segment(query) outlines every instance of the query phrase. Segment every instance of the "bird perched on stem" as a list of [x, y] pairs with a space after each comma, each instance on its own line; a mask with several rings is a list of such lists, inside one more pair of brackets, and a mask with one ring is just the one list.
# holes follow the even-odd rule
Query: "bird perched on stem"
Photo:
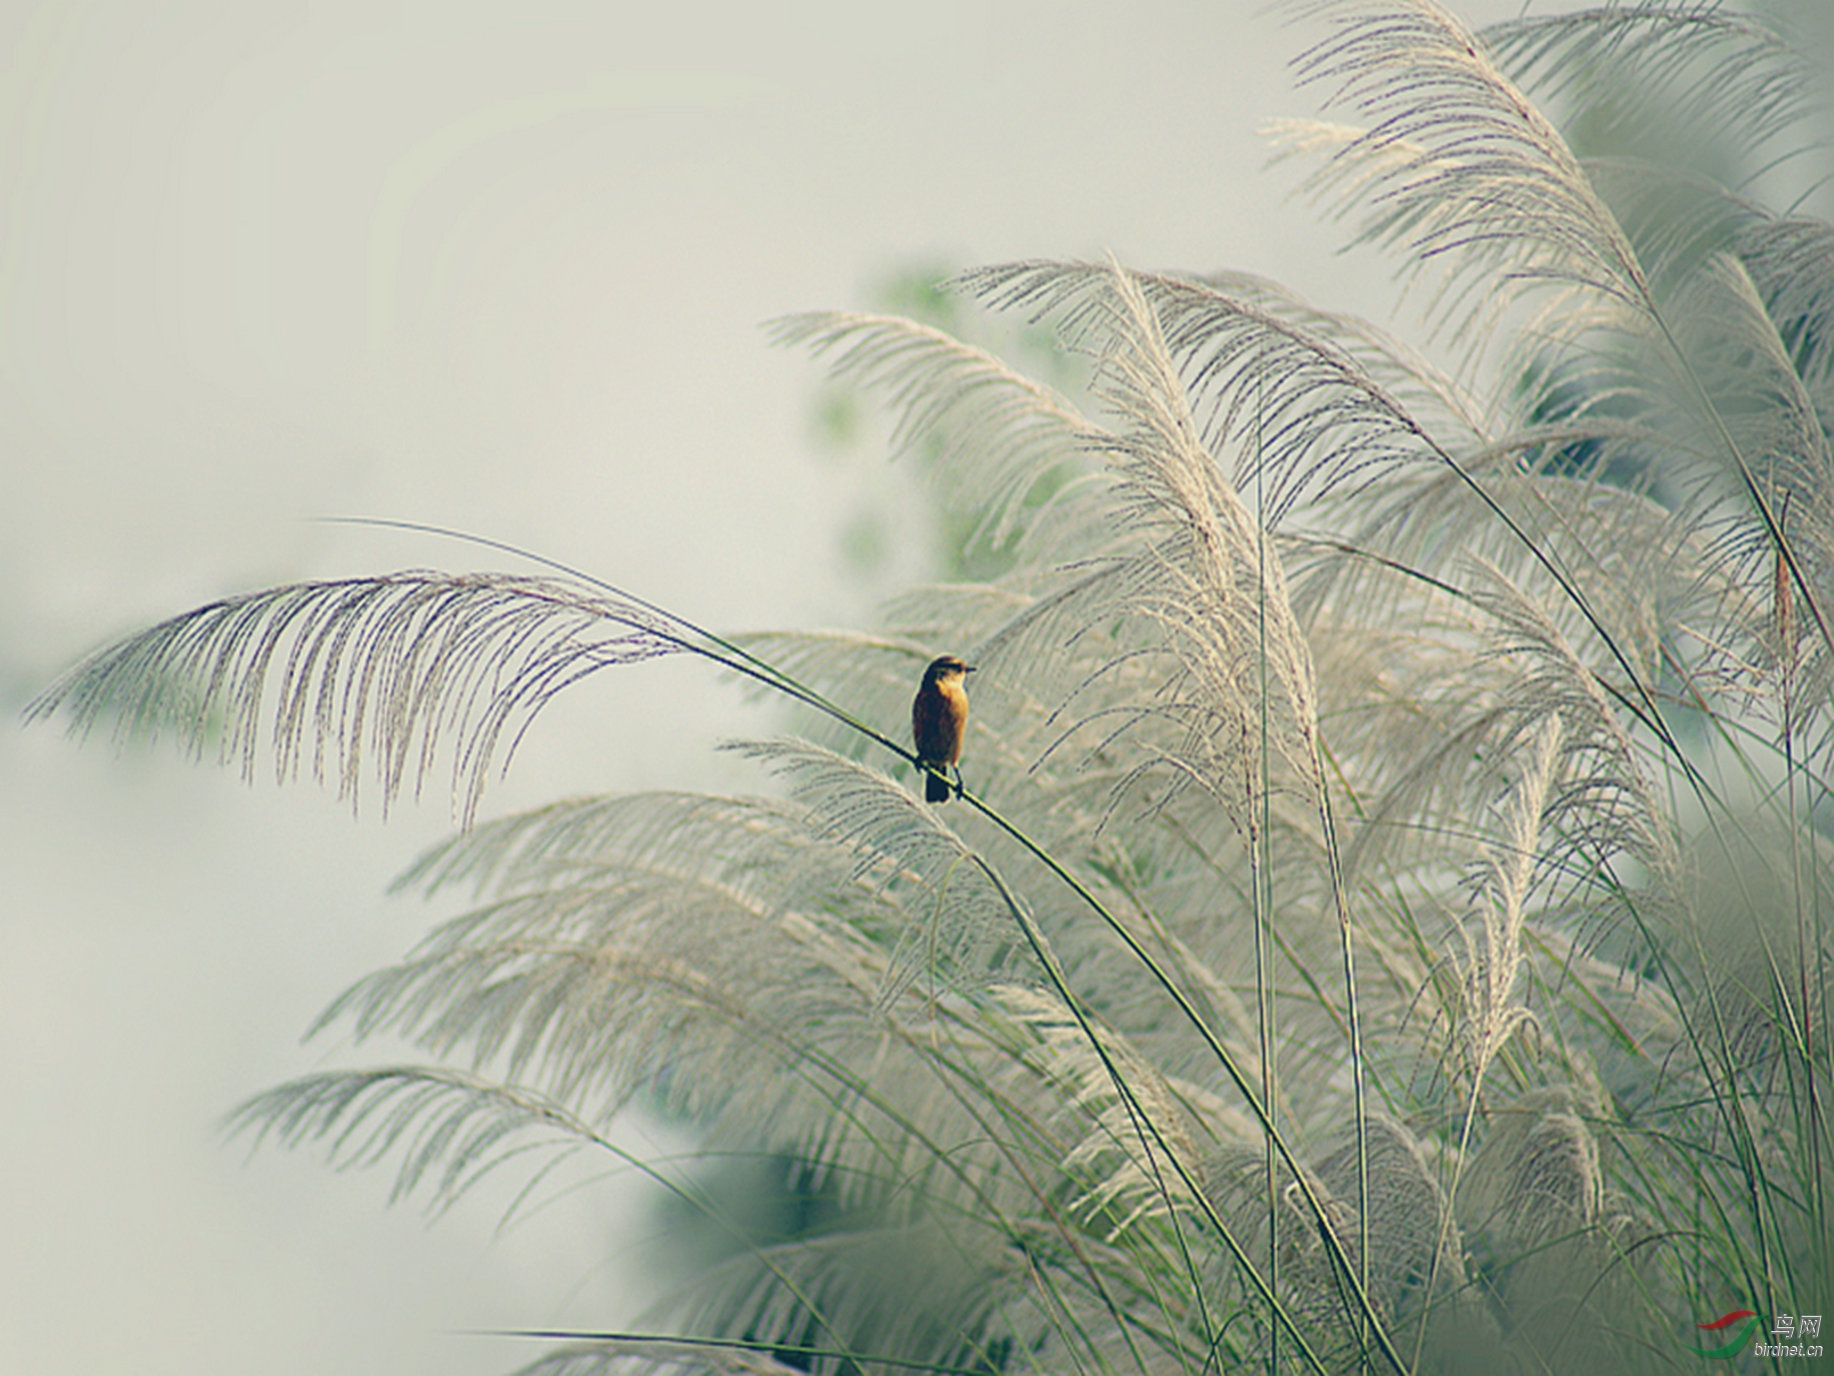
[[[956, 766], [960, 756], [968, 713], [968, 704], [963, 677], [974, 669], [955, 656], [945, 655], [930, 662], [911, 707], [915, 752], [925, 779], [925, 799], [933, 804], [949, 800], [950, 784], [945, 771]], [[954, 790], [959, 797], [962, 790], [960, 771], [956, 768]]]

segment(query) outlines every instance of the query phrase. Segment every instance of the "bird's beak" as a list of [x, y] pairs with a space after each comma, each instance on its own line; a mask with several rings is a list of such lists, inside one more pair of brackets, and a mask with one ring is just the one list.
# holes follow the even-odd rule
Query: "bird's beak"
[[968, 665], [970, 666], [965, 666], [963, 670], [964, 674], [975, 672], [979, 666]]

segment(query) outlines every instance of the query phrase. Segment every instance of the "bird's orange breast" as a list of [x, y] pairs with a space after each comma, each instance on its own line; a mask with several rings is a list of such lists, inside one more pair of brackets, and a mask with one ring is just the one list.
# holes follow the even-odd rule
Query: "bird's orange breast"
[[913, 734], [917, 755], [925, 761], [953, 764], [959, 760], [968, 709], [966, 694], [958, 683], [928, 685], [919, 693], [913, 705]]

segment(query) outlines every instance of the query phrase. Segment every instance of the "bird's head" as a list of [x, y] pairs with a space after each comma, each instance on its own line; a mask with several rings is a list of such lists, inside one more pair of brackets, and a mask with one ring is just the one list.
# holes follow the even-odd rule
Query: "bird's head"
[[966, 665], [958, 656], [946, 655], [937, 658], [930, 663], [925, 674], [925, 684], [947, 684], [960, 682], [964, 675], [974, 671], [974, 666]]

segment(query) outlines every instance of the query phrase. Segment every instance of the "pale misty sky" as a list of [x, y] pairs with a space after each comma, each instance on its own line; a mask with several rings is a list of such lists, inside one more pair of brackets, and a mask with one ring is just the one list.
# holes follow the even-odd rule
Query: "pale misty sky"
[[[1314, 111], [1283, 69], [1302, 41], [1251, 1], [873, 5], [439, 4], [0, 0], [0, 701], [10, 715], [85, 648], [214, 596], [286, 580], [414, 566], [517, 569], [507, 558], [452, 543], [315, 522], [353, 514], [447, 525], [533, 548], [725, 629], [860, 621], [905, 565], [870, 587], [848, 577], [837, 534], [877, 479], [817, 455], [810, 434], [818, 367], [765, 344], [759, 322], [796, 309], [869, 306], [873, 283], [904, 264], [1113, 253], [1135, 266], [1259, 270], [1327, 304], [1382, 315], [1393, 295], [1374, 258], [1331, 256], [1341, 235], [1286, 198], [1294, 174], [1262, 171], [1261, 120]], [[458, 1329], [625, 1322], [646, 1294], [641, 1218], [622, 1179], [581, 1188], [501, 1237], [490, 1190], [429, 1228], [412, 1204], [385, 1210], [387, 1170], [336, 1176], [311, 1155], [225, 1147], [216, 1120], [240, 1098], [292, 1074], [391, 1054], [297, 1037], [327, 1000], [452, 910], [384, 897], [387, 880], [452, 825], [443, 791], [356, 819], [326, 790], [189, 764], [167, 747], [126, 755], [8, 726], [0, 748], [0, 1371], [483, 1373], [507, 1370], [536, 1351]], [[760, 723], [694, 665], [656, 664], [599, 677], [539, 725], [486, 815], [582, 791], [647, 787], [766, 788], [766, 780], [713, 745]]]

